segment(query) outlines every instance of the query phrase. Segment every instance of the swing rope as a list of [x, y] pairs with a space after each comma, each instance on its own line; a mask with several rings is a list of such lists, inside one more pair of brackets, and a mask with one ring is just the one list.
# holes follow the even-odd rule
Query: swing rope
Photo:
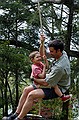
[[40, 6], [40, 3], [38, 1], [38, 9], [39, 13], [40, 25], [41, 32], [43, 35], [43, 30], [42, 19]]

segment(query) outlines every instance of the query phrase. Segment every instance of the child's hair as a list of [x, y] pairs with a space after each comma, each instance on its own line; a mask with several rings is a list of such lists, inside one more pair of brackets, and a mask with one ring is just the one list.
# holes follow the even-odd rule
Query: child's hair
[[39, 53], [38, 51], [32, 51], [34, 52], [30, 53], [29, 58], [31, 59], [35, 57], [35, 55]]

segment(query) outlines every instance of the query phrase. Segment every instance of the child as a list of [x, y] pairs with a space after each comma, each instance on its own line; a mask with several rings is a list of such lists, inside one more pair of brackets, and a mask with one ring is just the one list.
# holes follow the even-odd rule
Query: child
[[[33, 64], [32, 63], [32, 67], [31, 80], [33, 76], [35, 78], [41, 78], [39, 79], [44, 78], [45, 78], [46, 73], [46, 69], [48, 69], [48, 63], [47, 59], [45, 55], [44, 54], [43, 59], [45, 63], [45, 64], [41, 62], [42, 60], [42, 59], [39, 52], [37, 51], [33, 51], [35, 52], [32, 52], [29, 56]], [[33, 86], [35, 90], [37, 88], [41, 85], [39, 85], [33, 81]]]

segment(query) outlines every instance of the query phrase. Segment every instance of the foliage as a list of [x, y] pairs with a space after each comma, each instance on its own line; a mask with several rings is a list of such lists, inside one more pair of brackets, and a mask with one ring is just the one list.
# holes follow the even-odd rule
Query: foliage
[[[1, 38], [5, 40], [21, 41], [25, 42], [32, 46], [34, 43], [34, 46], [36, 42], [37, 43], [38, 36], [37, 31], [38, 27], [34, 26], [36, 25], [32, 26], [32, 23], [29, 23], [30, 16], [31, 18], [33, 15], [34, 14], [30, 11], [29, 7], [30, 7], [30, 3], [28, 6], [27, 2], [26, 4], [21, 3], [23, 2], [19, 0], [13, 1], [9, 0], [8, 2], [6, 1], [0, 2], [1, 6], [0, 8], [4, 11], [3, 12], [0, 16], [0, 26], [1, 32], [0, 30]], [[16, 44], [17, 46], [17, 43]]]
[[[29, 51], [28, 50], [25, 50], [21, 48], [17, 48], [18, 49], [14, 48], [14, 47], [8, 46], [8, 44], [7, 43], [4, 43], [4, 44], [0, 44], [0, 82], [1, 84], [0, 85], [1, 85], [1, 91], [0, 94], [1, 94], [1, 98], [5, 98], [4, 101], [1, 99], [2, 100], [2, 102], [0, 102], [0, 105], [2, 109], [2, 107], [4, 107], [5, 104], [5, 102], [7, 103], [7, 102], [10, 103], [10, 100], [13, 105], [15, 103], [15, 99], [14, 96], [15, 96], [15, 91], [16, 89], [15, 88], [16, 88], [16, 85], [17, 83], [16, 82], [18, 82], [19, 87], [23, 87], [21, 86], [22, 82], [26, 83], [27, 84], [27, 81], [26, 80], [27, 80], [27, 78], [29, 78], [30, 75], [31, 68], [30, 68], [30, 61], [29, 61], [28, 54], [29, 54]], [[16, 68], [18, 73], [18, 78], [17, 79], [18, 79], [18, 81], [16, 81], [15, 77], [16, 78]], [[8, 95], [6, 96], [7, 98], [5, 98], [5, 95]], [[6, 99], [9, 101], [6, 101]], [[14, 99], [12, 100], [12, 98]], [[8, 98], [8, 99], [7, 98]]]
[[65, 111], [62, 112], [62, 102], [58, 97], [57, 99], [43, 100], [40, 101], [42, 102], [39, 101], [35, 104], [30, 112], [30, 113], [35, 114], [39, 114], [40, 112], [40, 116], [41, 114], [44, 118], [48, 119], [49, 118], [56, 120], [61, 120], [61, 117], [65, 115]]
[[[2, 113], [7, 115], [7, 113], [4, 113], [8, 111], [8, 107], [12, 107], [13, 111], [15, 105], [18, 101], [19, 97], [22, 92], [23, 88], [27, 85], [30, 84], [29, 79], [30, 74], [31, 70], [31, 64], [29, 58], [28, 59], [29, 52], [33, 50], [32, 48], [38, 49], [39, 43], [39, 38], [40, 27], [39, 14], [37, 6], [38, 5], [31, 2], [33, 1], [29, 0], [3, 0], [5, 1], [0, 0], [0, 9], [4, 11], [0, 15], [0, 65], [0, 88], [1, 88], [0, 92], [1, 100], [0, 105], [1, 111]], [[42, 18], [43, 26], [44, 33], [46, 34], [46, 47], [47, 45], [48, 40], [56, 38], [57, 39], [62, 39], [66, 44], [66, 51], [69, 50], [68, 55], [70, 51], [70, 45], [71, 47], [72, 48], [76, 47], [78, 52], [79, 48], [78, 50], [79, 41], [78, 43], [79, 35], [78, 37], [79, 23], [78, 19], [79, 17], [79, 10], [76, 11], [72, 9], [72, 4], [70, 9], [66, 6], [63, 4], [58, 4], [60, 5], [50, 3], [48, 2], [44, 2], [40, 4]], [[71, 83], [70, 94], [71, 92], [78, 101], [79, 99], [78, 90], [79, 82], [78, 84], [79, 78], [79, 60], [76, 58], [72, 58], [71, 61]], [[60, 102], [56, 100], [52, 100], [52, 102], [47, 103], [47, 101], [44, 101], [46, 105], [47, 106], [51, 108], [54, 115], [53, 118], [59, 120], [61, 115], [62, 117], [61, 110], [62, 106]], [[29, 51], [28, 49], [24, 49], [18, 45], [18, 41], [22, 42], [28, 46], [29, 46]], [[11, 41], [16, 43], [14, 45], [10, 43]], [[72, 100], [72, 103], [70, 103], [71, 107], [74, 101], [75, 100]], [[34, 111], [35, 114], [39, 111]], [[74, 79], [75, 80], [77, 81], [75, 83]], [[72, 108], [69, 110], [72, 111]], [[5, 100], [2, 99], [5, 98]]]

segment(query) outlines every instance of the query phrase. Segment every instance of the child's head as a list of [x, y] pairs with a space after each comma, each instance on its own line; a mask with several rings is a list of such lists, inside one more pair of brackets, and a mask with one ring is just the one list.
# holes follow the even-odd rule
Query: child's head
[[37, 63], [41, 61], [41, 57], [39, 52], [37, 51], [32, 51], [34, 52], [30, 53], [29, 57], [33, 63]]

